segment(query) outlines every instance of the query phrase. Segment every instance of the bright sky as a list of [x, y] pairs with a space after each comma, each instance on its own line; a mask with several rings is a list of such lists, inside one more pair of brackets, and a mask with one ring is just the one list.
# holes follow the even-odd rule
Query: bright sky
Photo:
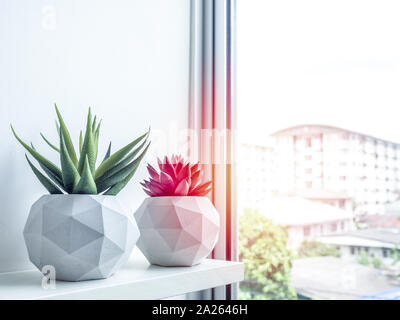
[[319, 123], [333, 125], [368, 134], [400, 143], [400, 1], [372, 0], [237, 0], [238, 100], [240, 136], [245, 140], [255, 140], [259, 142], [268, 134], [292, 125], [311, 123]]

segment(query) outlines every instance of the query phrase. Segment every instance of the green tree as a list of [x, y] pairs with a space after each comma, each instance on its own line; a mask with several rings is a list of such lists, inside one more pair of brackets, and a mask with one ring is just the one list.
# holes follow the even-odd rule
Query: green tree
[[285, 228], [277, 225], [256, 212], [247, 210], [239, 219], [239, 247], [240, 259], [245, 265], [245, 279], [240, 286], [241, 292], [240, 297], [244, 299], [294, 299], [297, 297], [294, 289], [289, 285], [293, 256], [292, 252], [286, 247], [287, 239], [287, 232]]
[[391, 251], [390, 256], [393, 260], [392, 264], [394, 265], [400, 262], [400, 243], [399, 243], [395, 245], [395, 246]]
[[357, 260], [357, 262], [362, 265], [369, 265], [370, 263], [370, 259], [367, 252], [363, 249], [359, 252]]
[[374, 257], [371, 262], [374, 268], [377, 269], [381, 269], [383, 262], [382, 264], [382, 260], [377, 257]]

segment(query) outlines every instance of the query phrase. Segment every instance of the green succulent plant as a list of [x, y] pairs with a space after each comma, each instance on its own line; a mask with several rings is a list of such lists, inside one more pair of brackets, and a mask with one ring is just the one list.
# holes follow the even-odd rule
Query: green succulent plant
[[87, 119], [86, 128], [84, 137], [81, 130], [79, 140], [79, 152], [76, 152], [69, 132], [61, 115], [56, 105], [55, 105], [58, 121], [56, 119], [56, 125], [59, 138], [59, 148], [53, 144], [41, 133], [43, 140], [54, 150], [59, 153], [60, 157], [61, 169], [56, 165], [41, 155], [32, 144], [30, 146], [20, 139], [11, 124], [11, 129], [15, 137], [34, 159], [36, 159], [44, 174], [34, 165], [25, 153], [26, 158], [33, 172], [44, 187], [48, 190], [50, 194], [94, 194], [117, 195], [127, 184], [135, 173], [141, 161], [144, 157], [150, 145], [147, 141], [150, 130], [111, 155], [111, 141], [104, 158], [98, 167], [96, 168], [101, 121], [97, 122], [97, 117], [92, 118], [91, 108], [89, 108]]

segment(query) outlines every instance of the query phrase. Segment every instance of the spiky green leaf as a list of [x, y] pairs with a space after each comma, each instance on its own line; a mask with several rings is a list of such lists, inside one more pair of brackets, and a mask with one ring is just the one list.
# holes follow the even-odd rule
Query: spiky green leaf
[[55, 103], [55, 108], [59, 122], [60, 128], [60, 132], [62, 132], [64, 136], [66, 146], [71, 159], [76, 167], [77, 167], [78, 163], [78, 161], [73, 144], [68, 130], [60, 113], [56, 104]]
[[25, 153], [25, 156], [31, 168], [35, 175], [41, 183], [48, 191], [51, 194], [62, 194], [62, 191], [54, 185], [52, 181], [42, 174], [32, 163], [29, 159], [27, 155]]
[[58, 135], [60, 136], [60, 127], [56, 119], [55, 122]]
[[110, 141], [107, 151], [103, 160], [102, 163], [110, 157], [111, 152], [111, 148], [112, 144], [111, 141]]
[[89, 167], [91, 171], [93, 176], [95, 175], [95, 162], [96, 164], [95, 152], [94, 139], [92, 129], [91, 113], [91, 109], [89, 107], [89, 111], [88, 113], [86, 129], [84, 141], [82, 146], [82, 150], [80, 156], [78, 167], [78, 172], [82, 175], [86, 157], [88, 158]]
[[34, 149], [21, 140], [17, 135], [14, 129], [11, 124], [11, 129], [15, 137], [26, 150], [42, 165], [48, 169], [55, 176], [60, 179], [62, 179], [62, 177], [61, 170], [53, 163], [44, 157]]
[[104, 173], [99, 179], [96, 179], [96, 183], [98, 183], [110, 177], [122, 169], [129, 164], [129, 163], [145, 145], [148, 139], [144, 139], [146, 140], [138, 147], [129, 154], [121, 161], [117, 165], [113, 167], [109, 170]]
[[86, 155], [83, 170], [81, 177], [78, 183], [73, 192], [75, 194], [97, 194], [97, 188], [93, 177], [91, 171], [88, 159]]
[[95, 132], [97, 119], [97, 115], [95, 115], [94, 118], [92, 125], [93, 134]]
[[102, 182], [98, 184], [98, 193], [108, 190], [103, 194], [110, 195], [115, 195], [121, 191], [131, 179], [135, 173], [141, 161], [144, 157], [150, 145], [150, 142], [140, 155], [134, 160], [122, 169], [116, 173], [112, 176], [106, 179]]
[[72, 193], [74, 189], [80, 180], [80, 176], [75, 166], [70, 157], [66, 146], [65, 139], [63, 132], [61, 132], [60, 139], [60, 144], [61, 148], [60, 153], [60, 159], [62, 171], [63, 184], [65, 187], [68, 193]]
[[100, 120], [96, 128], [96, 130], [94, 126], [93, 128], [95, 135], [99, 136], [100, 129], [102, 121], [103, 120]]
[[150, 129], [146, 132], [146, 133], [141, 136], [124, 147], [113, 154], [108, 158], [97, 168], [96, 173], [95, 175], [96, 179], [100, 178], [104, 173], [119, 163], [141, 140], [148, 136]]
[[53, 149], [58, 152], [60, 152], [60, 149], [58, 148], [54, 145], [47, 139], [46, 138], [41, 132], [40, 134], [41, 136], [46, 143]]
[[82, 152], [82, 147], [83, 141], [82, 130], [80, 131], [79, 142], [79, 151], [81, 155]]
[[[94, 138], [95, 154], [95, 159], [97, 162], [98, 151], [98, 147], [99, 135], [100, 131], [101, 119], [95, 131], [94, 132]], [[93, 129], [94, 131], [94, 128]]]
[[[60, 178], [53, 173], [42, 164], [39, 161], [39, 164], [42, 169], [53, 182], [54, 183], [60, 188], [64, 191], [67, 192], [66, 189], [63, 184], [62, 178]], [[31, 142], [31, 146], [36, 152], [36, 150], [33, 144]]]

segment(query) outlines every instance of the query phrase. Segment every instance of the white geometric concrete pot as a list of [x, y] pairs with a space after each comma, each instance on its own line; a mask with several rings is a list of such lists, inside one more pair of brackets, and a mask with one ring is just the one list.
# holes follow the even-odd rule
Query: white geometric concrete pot
[[24, 229], [24, 237], [31, 262], [41, 271], [44, 266], [53, 266], [55, 270], [55, 276], [56, 280], [76, 281], [107, 278], [114, 274], [128, 259], [139, 237], [139, 230], [131, 214], [121, 203], [116, 196], [73, 194], [63, 194], [61, 195], [44, 195], [32, 205], [29, 216]]
[[134, 215], [140, 230], [140, 236], [137, 245], [150, 263], [162, 266], [192, 266], [198, 264], [210, 254], [214, 247], [218, 239], [219, 231], [219, 214], [213, 205], [207, 197], [187, 196], [164, 196], [146, 198]]

